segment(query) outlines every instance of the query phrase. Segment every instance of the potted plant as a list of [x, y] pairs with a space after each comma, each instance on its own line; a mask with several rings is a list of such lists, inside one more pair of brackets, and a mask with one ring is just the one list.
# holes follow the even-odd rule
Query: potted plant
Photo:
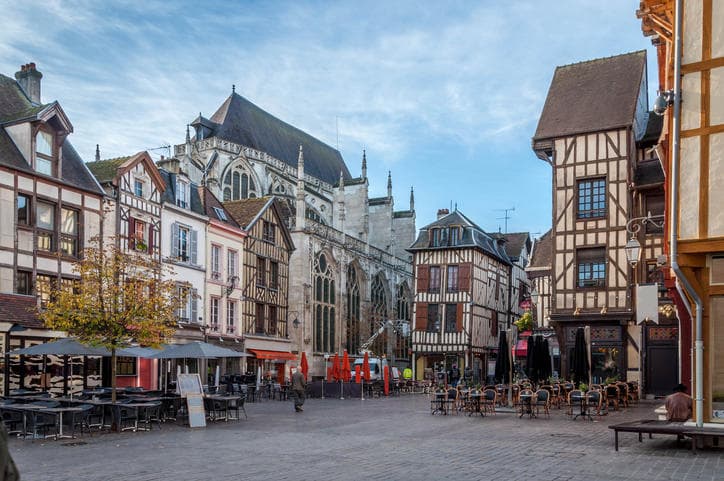
[[588, 390], [588, 385], [585, 383], [580, 383], [579, 386], [579, 390], [584, 393], [586, 393]]

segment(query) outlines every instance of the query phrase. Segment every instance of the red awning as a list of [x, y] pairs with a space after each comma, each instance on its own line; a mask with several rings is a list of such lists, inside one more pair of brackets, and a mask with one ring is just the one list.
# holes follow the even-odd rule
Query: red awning
[[516, 344], [514, 351], [514, 355], [517, 357], [526, 357], [527, 355], [527, 343], [528, 339], [524, 339], [519, 339]]
[[262, 350], [256, 349], [249, 349], [256, 357], [257, 359], [272, 360], [296, 360], [297, 356], [294, 354], [289, 352], [277, 351]]

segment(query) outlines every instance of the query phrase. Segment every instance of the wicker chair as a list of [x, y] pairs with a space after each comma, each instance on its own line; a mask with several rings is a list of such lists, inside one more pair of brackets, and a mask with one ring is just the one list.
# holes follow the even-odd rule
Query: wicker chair
[[540, 407], [543, 407], [544, 413], [550, 418], [550, 407], [551, 393], [548, 389], [542, 388], [537, 390], [535, 394], [535, 398], [536, 416], [538, 415]]
[[497, 390], [488, 388], [483, 391], [481, 400], [482, 408], [485, 413], [495, 414], [495, 408], [497, 401]]

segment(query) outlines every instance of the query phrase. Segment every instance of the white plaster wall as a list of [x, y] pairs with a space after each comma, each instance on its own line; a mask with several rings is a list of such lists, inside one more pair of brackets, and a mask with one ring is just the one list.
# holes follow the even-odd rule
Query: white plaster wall
[[31, 165], [31, 127], [30, 122], [13, 125], [14, 126], [5, 127], [5, 129], [29, 165]]
[[4, 171], [0, 171], [0, 185], [5, 186], [11, 187], [11, 189], [14, 185], [14, 177], [13, 173]]
[[0, 292], [9, 293], [15, 292], [14, 291], [13, 272], [13, 268], [0, 268]]
[[15, 217], [15, 212], [14, 205], [15, 199], [13, 190], [5, 188], [0, 188], [0, 205], [4, 207], [0, 209], [0, 246], [8, 248], [14, 248]]
[[711, 126], [724, 124], [724, 67], [711, 69], [710, 76], [710, 124]]
[[712, 52], [712, 58], [724, 57], [724, 1], [720, 0], [714, 0], [712, 3], [712, 44], [711, 48]]
[[[161, 254], [165, 262], [169, 262], [169, 258], [171, 254], [172, 232], [172, 225], [175, 222], [188, 226], [192, 229], [197, 231], [197, 262], [194, 268], [184, 263], [178, 262], [170, 262], [174, 272], [172, 278], [179, 282], [187, 282], [198, 291], [198, 295], [204, 297], [206, 257], [206, 222], [190, 215], [186, 215], [180, 210], [164, 207], [161, 217]], [[200, 307], [205, 305], [205, 301], [199, 300], [198, 305]], [[201, 309], [199, 309], [199, 315], [203, 316]]]
[[700, 137], [681, 138], [681, 159], [680, 178], [679, 182], [680, 188], [680, 202], [679, 204], [680, 212], [679, 239], [693, 239], [698, 238], [699, 210], [700, 162]]
[[702, 57], [702, 16], [703, 2], [700, 0], [686, 0], [684, 4], [683, 31], [683, 43], [682, 48], [683, 52], [682, 61], [684, 64], [701, 61]]
[[700, 127], [701, 95], [701, 74], [698, 72], [689, 74], [683, 76], [682, 83], [682, 96], [683, 100], [681, 105], [682, 119], [682, 130], [687, 130]]
[[65, 203], [69, 203], [74, 204], [77, 206], [81, 206], [82, 202], [82, 195], [76, 192], [71, 191], [66, 189], [61, 189], [61, 200]]
[[55, 185], [49, 184], [42, 182], [37, 182], [36, 187], [37, 185], [37, 193], [42, 196], [53, 199], [58, 199], [58, 189]]
[[708, 237], [718, 237], [724, 235], [724, 138], [724, 133], [719, 133], [710, 135], [709, 164], [709, 202], [708, 211], [709, 215], [708, 224]]

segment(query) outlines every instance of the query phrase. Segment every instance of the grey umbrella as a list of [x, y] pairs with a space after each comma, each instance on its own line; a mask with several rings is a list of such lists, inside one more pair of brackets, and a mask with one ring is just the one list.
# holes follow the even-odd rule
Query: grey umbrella
[[154, 359], [209, 359], [218, 358], [241, 357], [248, 357], [249, 354], [244, 353], [200, 341], [197, 341], [186, 344], [171, 345], [163, 350], [147, 357]]
[[589, 373], [590, 367], [588, 355], [588, 350], [585, 335], [584, 327], [579, 327], [576, 332], [575, 342], [570, 371], [574, 381], [578, 384], [583, 383], [587, 383], [589, 379]]
[[83, 344], [72, 338], [63, 338], [57, 340], [21, 349], [18, 349], [8, 352], [9, 355], [57, 355], [61, 356], [65, 355], [74, 356], [110, 356], [111, 352], [102, 347], [94, 347]]
[[150, 358], [157, 353], [161, 352], [161, 349], [157, 349], [146, 347], [130, 347], [126, 348], [119, 349], [115, 352], [119, 356], [131, 357], [144, 358]]

